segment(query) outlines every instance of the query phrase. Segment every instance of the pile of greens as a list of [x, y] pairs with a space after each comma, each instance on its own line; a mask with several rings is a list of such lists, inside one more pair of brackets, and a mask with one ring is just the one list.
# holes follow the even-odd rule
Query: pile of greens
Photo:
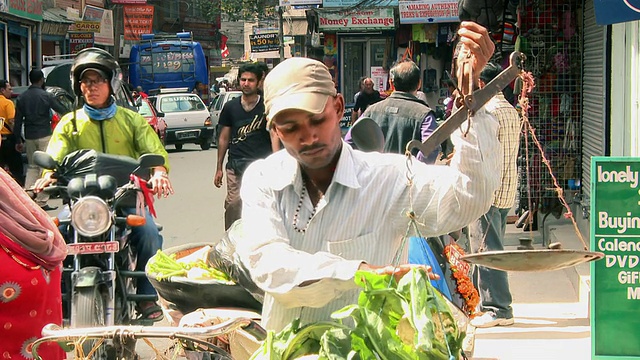
[[[276, 335], [271, 331], [259, 351], [253, 354], [252, 359], [286, 360], [299, 358], [306, 355], [317, 354], [319, 359], [342, 360], [350, 359], [427, 360], [442, 360], [459, 359], [461, 352], [462, 343], [465, 334], [459, 329], [452, 313], [442, 295], [433, 288], [425, 271], [421, 269], [413, 269], [397, 283], [388, 275], [380, 275], [364, 271], [357, 271], [355, 278], [356, 283], [363, 288], [359, 296], [358, 304], [350, 305], [332, 314], [334, 321], [309, 324], [301, 327], [297, 319]], [[348, 318], [354, 319], [355, 327], [348, 326], [342, 321]]]
[[159, 249], [156, 254], [148, 264], [150, 273], [159, 281], [167, 280], [174, 276], [179, 277], [186, 277], [195, 280], [202, 280], [211, 279], [220, 281], [226, 283], [233, 283], [229, 275], [217, 269], [210, 266], [204, 261], [200, 259], [187, 263], [178, 261], [175, 254], [168, 255]]

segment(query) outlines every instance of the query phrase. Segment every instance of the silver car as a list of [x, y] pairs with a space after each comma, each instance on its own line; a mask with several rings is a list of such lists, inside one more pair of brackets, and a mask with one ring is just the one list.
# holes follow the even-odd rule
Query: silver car
[[202, 150], [209, 150], [214, 137], [215, 129], [211, 122], [210, 114], [207, 110], [205, 105], [198, 95], [185, 92], [178, 92], [182, 89], [162, 89], [158, 95], [149, 96], [149, 101], [161, 112], [165, 114], [164, 119], [167, 125], [165, 145], [174, 145], [177, 150], [182, 149], [184, 143], [189, 143], [199, 144]]
[[212, 100], [209, 109], [212, 125], [215, 129], [214, 144], [217, 144], [219, 133], [219, 120], [221, 111], [224, 105], [227, 102], [242, 95], [242, 91], [228, 91], [219, 94], [216, 98]]

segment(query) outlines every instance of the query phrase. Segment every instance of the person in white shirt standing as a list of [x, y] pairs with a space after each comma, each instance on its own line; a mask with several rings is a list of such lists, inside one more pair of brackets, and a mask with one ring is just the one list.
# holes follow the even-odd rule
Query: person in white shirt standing
[[[276, 66], [267, 76], [264, 83], [265, 107], [269, 123], [286, 149], [249, 165], [245, 173], [241, 193], [243, 203], [242, 218], [244, 237], [237, 245], [236, 251], [257, 285], [265, 291], [262, 318], [263, 327], [277, 332], [298, 317], [303, 324], [331, 319], [330, 313], [356, 301], [359, 290], [352, 279], [358, 269], [403, 276], [408, 270], [406, 249], [400, 249], [409, 218], [405, 215], [412, 205], [423, 236], [435, 236], [459, 229], [487, 212], [499, 183], [500, 152], [497, 137], [498, 124], [494, 117], [481, 108], [473, 117], [470, 131], [465, 136], [458, 132], [452, 135], [457, 150], [450, 167], [434, 166], [412, 161], [413, 185], [407, 186], [407, 157], [397, 154], [364, 153], [353, 149], [342, 140], [339, 123], [346, 105], [343, 96], [337, 93], [328, 69], [320, 62], [304, 58], [290, 58]], [[475, 23], [463, 22], [459, 31], [461, 38], [474, 55], [473, 73], [478, 75], [493, 53], [494, 47], [486, 30]], [[393, 269], [394, 256], [399, 250], [402, 255], [400, 267]]]

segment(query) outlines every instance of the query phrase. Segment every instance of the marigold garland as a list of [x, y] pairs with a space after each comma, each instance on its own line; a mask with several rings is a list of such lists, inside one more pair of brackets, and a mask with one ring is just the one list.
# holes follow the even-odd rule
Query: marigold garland
[[444, 252], [450, 265], [453, 277], [456, 281], [456, 289], [465, 302], [464, 311], [466, 311], [470, 318], [476, 317], [477, 307], [480, 301], [479, 293], [473, 284], [469, 276], [469, 265], [463, 262], [460, 257], [464, 255], [464, 251], [457, 243], [451, 243], [445, 247]]

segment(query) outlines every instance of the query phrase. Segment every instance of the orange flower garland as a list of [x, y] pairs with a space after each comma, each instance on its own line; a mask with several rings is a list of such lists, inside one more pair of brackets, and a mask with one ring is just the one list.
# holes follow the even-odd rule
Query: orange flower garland
[[453, 242], [446, 246], [445, 247], [444, 252], [450, 265], [453, 277], [456, 281], [456, 289], [465, 302], [464, 311], [466, 311], [470, 318], [473, 318], [476, 314], [477, 307], [480, 301], [479, 293], [473, 284], [469, 276], [470, 265], [460, 259], [464, 254], [464, 250], [457, 244]]

